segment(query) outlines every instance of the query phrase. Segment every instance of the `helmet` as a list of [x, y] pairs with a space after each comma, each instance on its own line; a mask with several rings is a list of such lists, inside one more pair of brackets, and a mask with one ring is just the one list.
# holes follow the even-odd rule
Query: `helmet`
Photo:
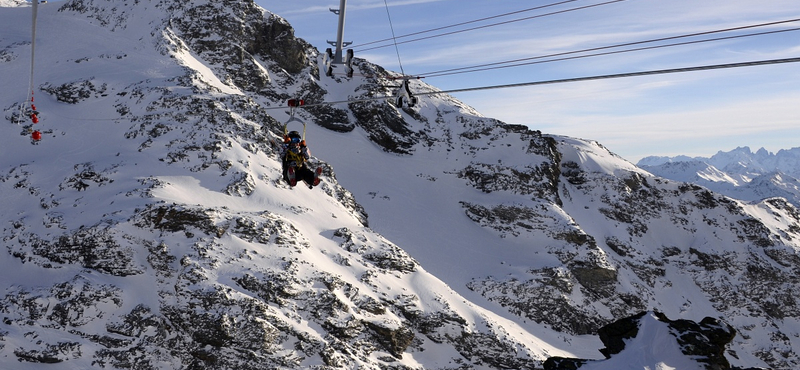
[[295, 143], [299, 143], [301, 141], [301, 137], [299, 133], [296, 131], [292, 131], [288, 133], [288, 138], [290, 138], [291, 142]]

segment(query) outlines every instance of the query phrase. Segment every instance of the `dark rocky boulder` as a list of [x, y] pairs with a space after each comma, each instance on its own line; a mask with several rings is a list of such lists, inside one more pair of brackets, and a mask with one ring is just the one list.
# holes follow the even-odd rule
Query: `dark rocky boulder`
[[[731, 369], [731, 365], [724, 356], [725, 346], [732, 341], [736, 334], [736, 330], [732, 326], [717, 319], [709, 317], [702, 319], [699, 323], [686, 319], [671, 320], [661, 312], [652, 312], [652, 315], [659, 321], [666, 323], [670, 329], [670, 334], [674, 335], [683, 354], [694, 359], [699, 363], [704, 364], [706, 369], [714, 370], [721, 369]], [[624, 350], [627, 342], [638, 336], [642, 318], [651, 312], [641, 312], [639, 314], [618, 320], [599, 329], [598, 336], [605, 346], [607, 346], [599, 351], [608, 359]], [[550, 357], [544, 363], [544, 369], [549, 370], [575, 370], [586, 364], [598, 360], [593, 360], [557, 357]]]

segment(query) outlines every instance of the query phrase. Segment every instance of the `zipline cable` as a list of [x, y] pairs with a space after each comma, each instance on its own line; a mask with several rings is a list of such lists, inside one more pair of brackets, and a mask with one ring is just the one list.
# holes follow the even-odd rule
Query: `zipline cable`
[[[643, 44], [666, 41], [670, 40], [707, 35], [718, 33], [742, 30], [753, 28], [769, 26], [800, 21], [800, 18], [787, 20], [770, 22], [752, 25], [742, 26], [710, 31], [698, 32], [689, 34], [665, 37], [647, 40], [624, 43], [612, 45], [558, 53], [491, 63], [442, 70], [418, 74], [421, 76], [432, 77], [455, 74], [446, 72], [451, 72], [474, 69], [474, 71], [459, 72], [462, 73], [489, 70], [493, 69], [506, 68], [505, 66], [501, 67], [478, 69], [478, 68], [495, 66], [526, 61], [588, 52]], [[712, 41], [768, 34], [796, 30], [796, 29], [784, 30], [719, 38], [683, 43], [670, 44], [651, 48], [665, 47]], [[512, 66], [517, 66], [526, 65], [535, 63], [512, 64]], [[641, 48], [639, 49], [629, 49], [628, 51], [644, 50], [649, 48]], [[612, 54], [610, 52], [605, 54], [593, 54], [589, 56]], [[564, 59], [554, 59], [557, 60], [566, 60]], [[565, 58], [568, 59], [576, 59], [574, 58]]]
[[[612, 45], [577, 50], [497, 62], [448, 69], [418, 74], [417, 78], [431, 78], [464, 73], [478, 72], [531, 65], [601, 56], [647, 50], [727, 40], [797, 31], [800, 31], [800, 27], [728, 36], [660, 45], [597, 53], [550, 59], [545, 58], [570, 55], [615, 48], [663, 41], [746, 29], [800, 21], [800, 19], [787, 20], [709, 31], [660, 38]], [[546, 60], [529, 61], [543, 58]], [[376, 77], [374, 76], [361, 75], [365, 77]]]
[[[769, 31], [740, 35], [721, 37], [709, 39], [681, 42], [654, 46], [636, 48], [583, 55], [541, 60], [522, 63], [504, 65], [482, 68], [472, 67], [468, 70], [420, 75], [426, 78], [431, 78], [466, 73], [479, 72], [499, 69], [516, 67], [553, 62], [570, 60], [609, 55], [626, 53], [630, 52], [656, 49], [669, 47], [689, 45], [715, 41], [727, 40], [741, 38], [774, 34], [787, 32], [800, 31], [800, 27], [794, 28], [773, 31]], [[529, 59], [545, 58], [550, 56], [542, 56]], [[571, 52], [569, 53], [562, 53], [556, 55], [564, 55], [578, 52]], [[511, 62], [502, 62], [506, 64]], [[497, 65], [502, 63], [493, 63]]]
[[32, 0], [32, 21], [31, 44], [31, 56], [30, 77], [29, 88], [28, 90], [30, 94], [31, 102], [33, 102], [34, 84], [34, 77], [36, 36], [38, 5], [38, 0]]
[[[419, 41], [466, 32], [481, 29], [518, 22], [533, 19], [565, 13], [580, 10], [602, 6], [620, 2], [627, 0], [612, 0], [610, 1], [584, 6], [553, 12], [527, 17], [501, 22], [454, 31], [414, 39], [398, 42], [395, 41], [395, 45], [409, 43]], [[392, 44], [387, 44], [363, 49], [355, 50], [360, 53], [360, 52], [382, 48], [390, 46]]]
[[39, 10], [38, 6], [39, 4], [38, 0], [32, 1], [31, 16], [31, 62], [30, 79], [28, 83], [28, 89], [25, 93], [25, 98], [24, 103], [20, 107], [20, 117], [22, 117], [23, 111], [27, 108], [29, 103], [33, 102], [33, 74], [34, 66], [36, 58], [36, 16]]
[[[620, 78], [677, 73], [710, 70], [727, 69], [745, 67], [792, 63], [800, 62], [800, 57], [791, 58], [764, 60], [746, 62], [688, 67], [647, 71], [602, 75], [572, 78], [549, 80], [527, 82], [510, 84], [485, 86], [457, 89], [415, 93], [416, 96], [425, 95], [432, 95], [447, 94], [485, 90], [522, 87], [575, 82]], [[364, 102], [382, 100], [388, 99], [390, 97], [383, 96], [379, 97], [364, 98], [307, 104], [300, 108], [306, 108], [358, 102]], [[285, 109], [285, 107], [264, 107], [265, 110]]]
[[653, 75], [679, 73], [687, 72], [745, 67], [780, 64], [800, 62], [800, 57], [795, 58], [790, 58], [766, 60], [736, 63], [709, 65], [703, 66], [678, 68], [647, 71], [604, 75], [583, 77], [551, 80], [520, 83], [457, 89], [435, 92], [428, 92], [417, 93], [414, 95], [430, 95], [446, 93], [446, 94], [484, 90], [508, 88], [553, 84], [575, 82], [597, 80], [620, 78]]
[[403, 38], [441, 30], [465, 25], [484, 21], [507, 16], [531, 11], [564, 4], [571, 2], [580, 1], [578, 0], [566, 0], [559, 2], [550, 4], [501, 14], [482, 18], [473, 20], [435, 28], [403, 35], [391, 38], [373, 41], [353, 46], [354, 48], [361, 47], [387, 41], [392, 41], [396, 39]]

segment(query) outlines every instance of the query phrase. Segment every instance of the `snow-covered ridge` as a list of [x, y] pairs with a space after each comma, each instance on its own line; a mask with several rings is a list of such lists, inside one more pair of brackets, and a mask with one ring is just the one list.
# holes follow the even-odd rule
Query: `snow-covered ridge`
[[[131, 1], [74, 0], [41, 7], [35, 94], [41, 122], [34, 126], [18, 113], [26, 97], [30, 30], [25, 7], [0, 9], [0, 68], [10, 88], [0, 92], [2, 151], [0, 158], [0, 214], [3, 245], [0, 260], [7, 287], [0, 299], [0, 367], [33, 368], [43, 361], [79, 368], [319, 368], [474, 369], [538, 368], [551, 356], [600, 359], [601, 342], [591, 334], [615, 320], [645, 311], [660, 311], [669, 317], [696, 320], [718, 316], [738, 331], [727, 352], [735, 366], [797, 366], [797, 298], [783, 293], [797, 291], [799, 213], [791, 205], [774, 200], [748, 205], [692, 185], [656, 177], [619, 158], [598, 142], [550, 135], [486, 118], [450, 96], [425, 96], [415, 108], [398, 109], [380, 100], [298, 110], [297, 117], [309, 123], [307, 137], [315, 165], [323, 168], [322, 184], [316, 189], [290, 188], [282, 181], [275, 142], [288, 118], [285, 100], [298, 96], [310, 103], [388, 94], [385, 69], [358, 59], [356, 78], [320, 76], [319, 53], [294, 35], [287, 22], [245, 0]], [[674, 338], [653, 335], [642, 338], [658, 344]], [[44, 132], [42, 141], [30, 142], [31, 129]], [[415, 92], [436, 88], [413, 80]]]
[[716, 154], [708, 158], [704, 157], [690, 157], [686, 156], [666, 157], [658, 157], [654, 156], [644, 158], [637, 163], [638, 166], [654, 167], [668, 163], [683, 163], [704, 162], [724, 171], [745, 174], [750, 172], [760, 174], [772, 172], [781, 172], [796, 177], [800, 177], [800, 148], [782, 149], [775, 153], [770, 152], [762, 148], [753, 153], [748, 146], [737, 148], [727, 152], [720, 151]]

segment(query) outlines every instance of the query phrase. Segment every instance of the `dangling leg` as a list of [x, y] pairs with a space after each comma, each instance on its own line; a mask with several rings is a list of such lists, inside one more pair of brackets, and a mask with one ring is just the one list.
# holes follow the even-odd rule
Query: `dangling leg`
[[319, 167], [314, 171], [310, 170], [306, 165], [298, 169], [299, 172], [298, 177], [304, 181], [310, 188], [319, 184], [319, 175], [322, 171], [321, 167]]
[[320, 166], [318, 166], [314, 172], [315, 174], [312, 184], [315, 186], [319, 185], [320, 180], [319, 176], [321, 175], [322, 171], [322, 167]]
[[288, 177], [288, 181], [290, 186], [293, 187], [297, 184], [296, 173], [296, 168], [291, 166], [290, 166], [287, 171]]
[[288, 161], [283, 161], [282, 165], [283, 179], [292, 187], [296, 185], [296, 171], [294, 167]]

